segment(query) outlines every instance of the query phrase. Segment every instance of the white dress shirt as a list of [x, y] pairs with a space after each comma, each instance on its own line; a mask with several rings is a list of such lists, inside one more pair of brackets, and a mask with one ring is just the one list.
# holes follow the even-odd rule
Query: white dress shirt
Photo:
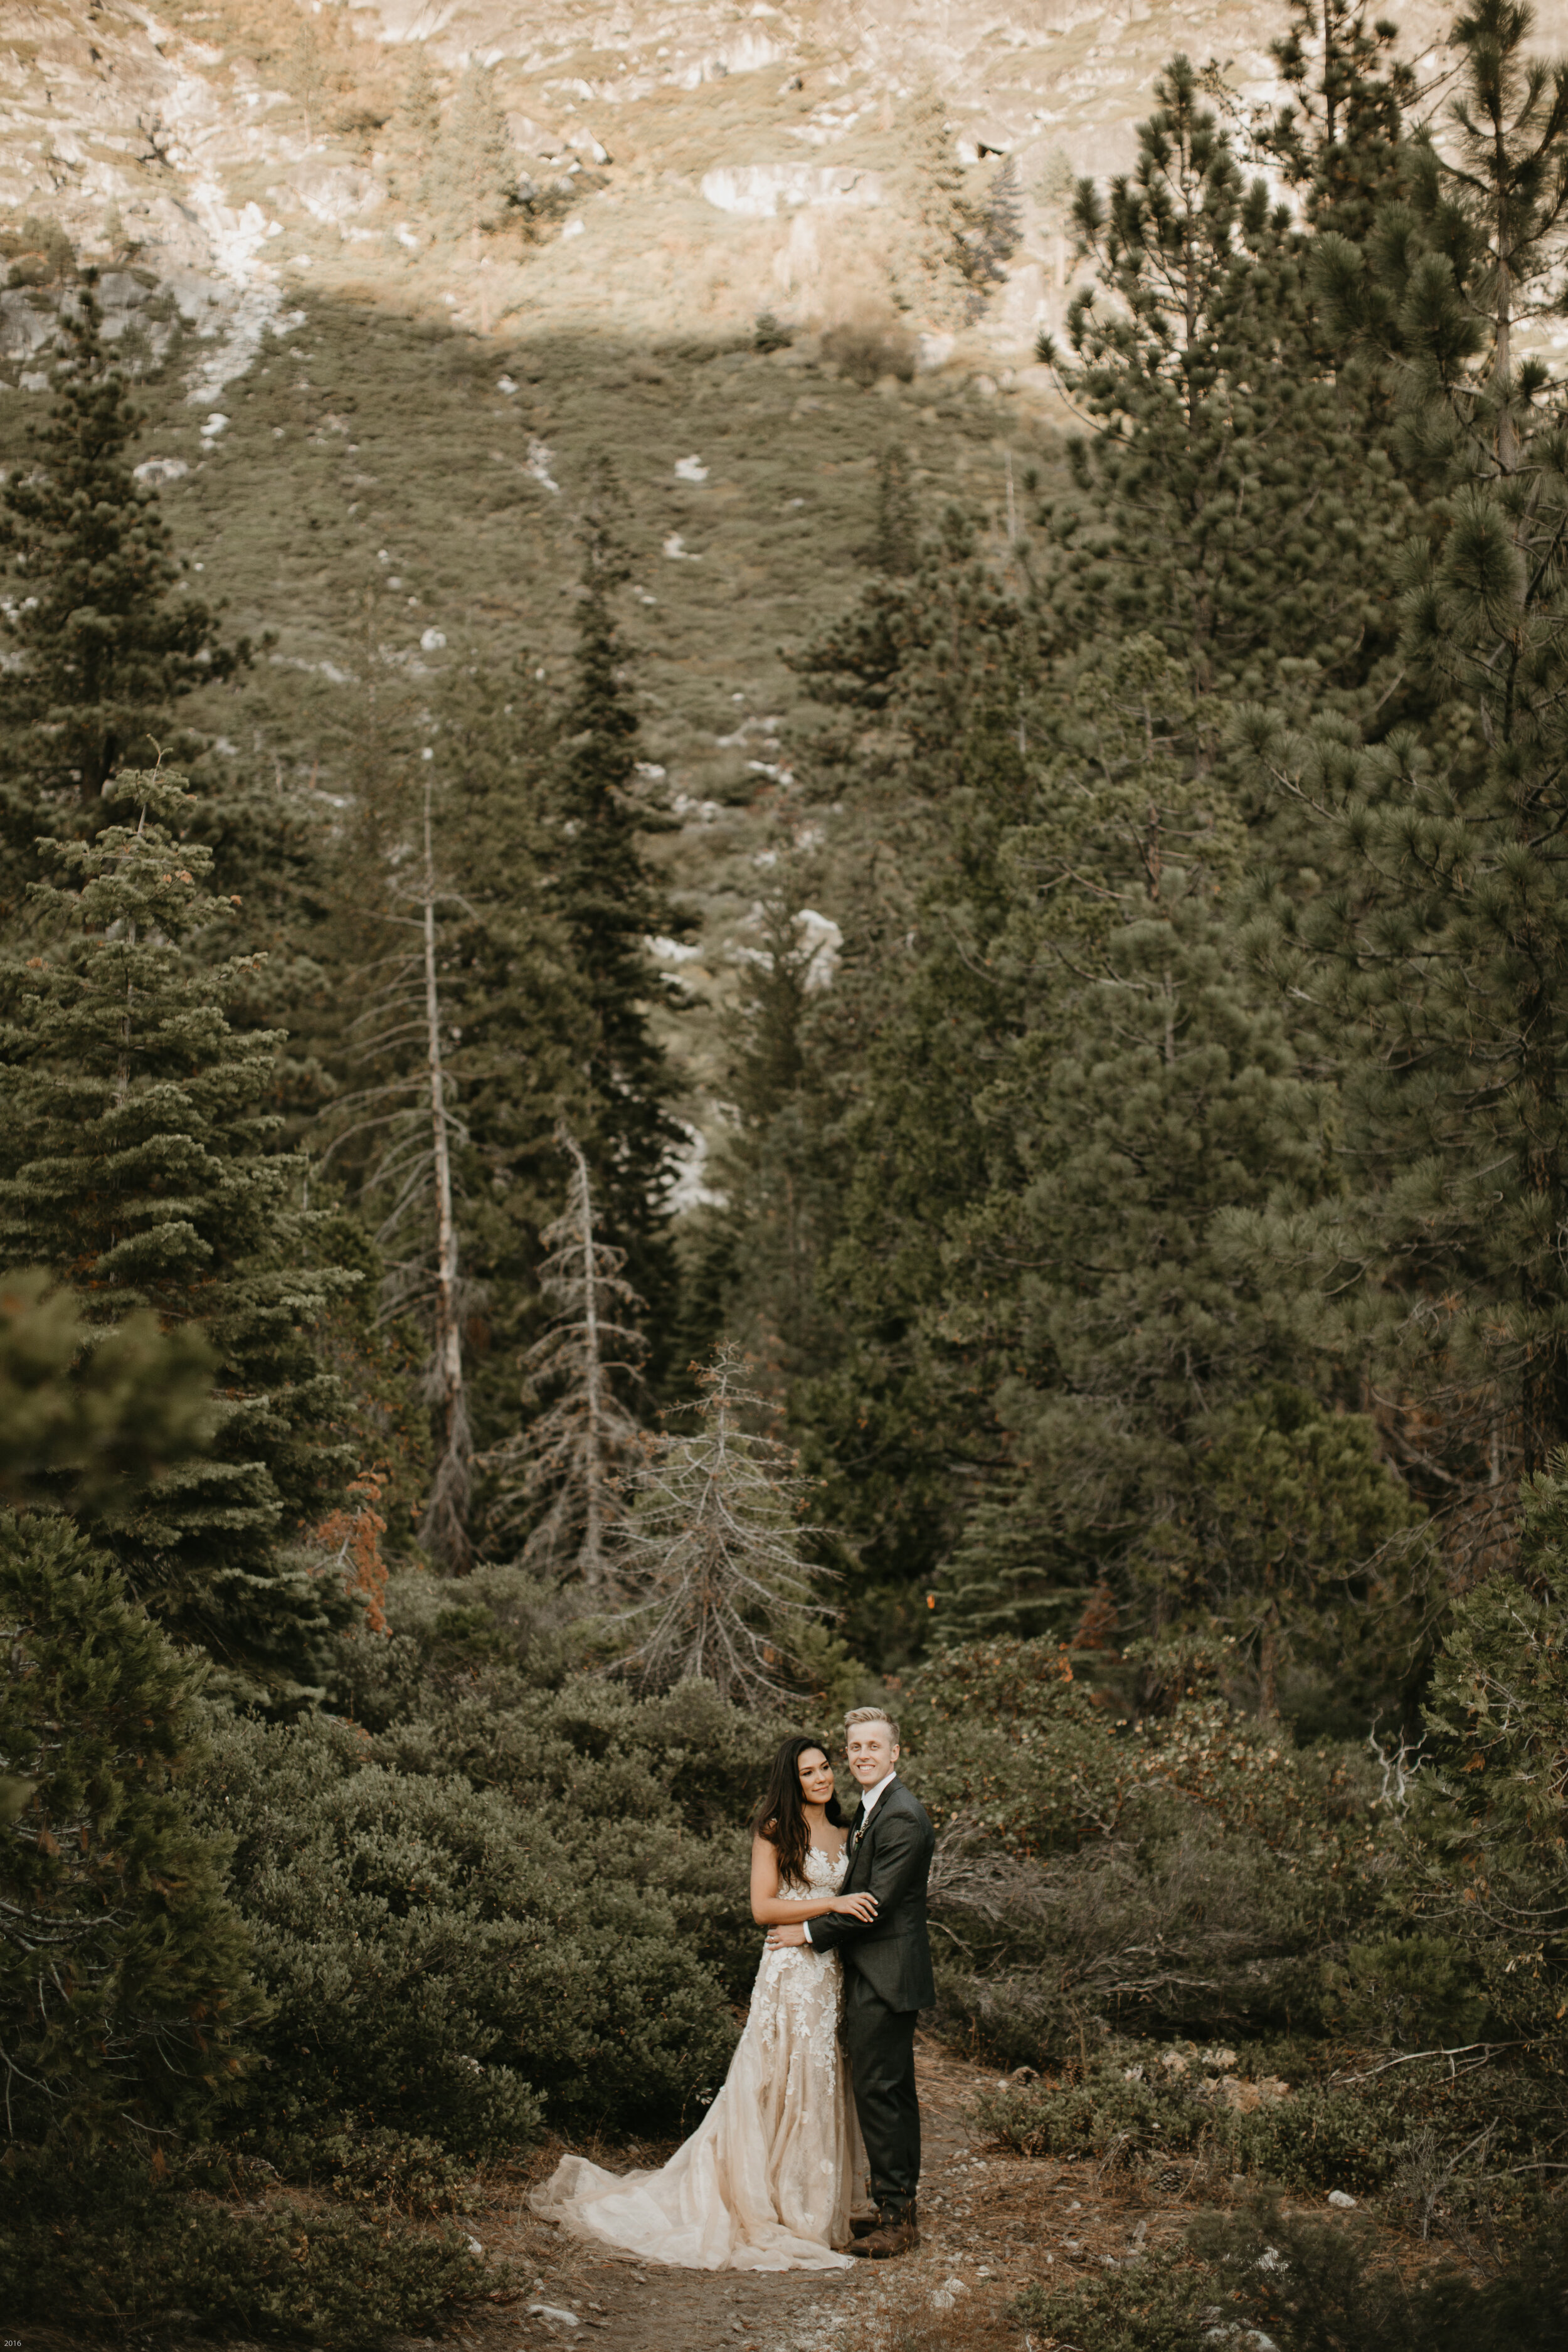
[[[871, 1814], [878, 1801], [897, 1778], [896, 1767], [862, 1796], [860, 1830], [863, 1834], [869, 1822]], [[807, 1944], [811, 1942], [811, 1923], [807, 1921], [802, 1924], [804, 1937]]]

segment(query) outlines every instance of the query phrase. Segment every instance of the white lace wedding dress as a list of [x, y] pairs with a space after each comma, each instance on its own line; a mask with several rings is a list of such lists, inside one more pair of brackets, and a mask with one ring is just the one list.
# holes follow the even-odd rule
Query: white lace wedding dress
[[[843, 2267], [851, 2206], [863, 2185], [864, 2159], [838, 2031], [841, 1972], [838, 1956], [802, 1947], [765, 1951], [753, 1987], [749, 2018], [722, 2088], [700, 2127], [661, 2169], [616, 2175], [576, 2157], [566, 2157], [530, 2201], [540, 2215], [649, 2261], [693, 2268], [769, 2271]], [[805, 1885], [781, 1884], [781, 1895], [797, 1900], [838, 1891], [847, 1863], [812, 1847], [807, 1857]]]

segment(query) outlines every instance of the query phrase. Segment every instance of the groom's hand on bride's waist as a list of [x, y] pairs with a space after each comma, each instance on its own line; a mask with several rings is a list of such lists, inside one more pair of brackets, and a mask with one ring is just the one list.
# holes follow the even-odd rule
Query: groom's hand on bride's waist
[[775, 1949], [800, 1946], [807, 1942], [803, 1923], [777, 1924], [770, 1929], [767, 1937], [767, 1948]]

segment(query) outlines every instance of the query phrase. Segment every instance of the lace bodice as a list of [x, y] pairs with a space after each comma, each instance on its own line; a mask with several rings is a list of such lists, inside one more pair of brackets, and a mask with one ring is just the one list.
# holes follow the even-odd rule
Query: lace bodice
[[836, 1857], [816, 1845], [807, 1849], [804, 1882], [780, 1879], [780, 1895], [784, 1899], [809, 1899], [839, 1890], [847, 1867], [847, 1847]]

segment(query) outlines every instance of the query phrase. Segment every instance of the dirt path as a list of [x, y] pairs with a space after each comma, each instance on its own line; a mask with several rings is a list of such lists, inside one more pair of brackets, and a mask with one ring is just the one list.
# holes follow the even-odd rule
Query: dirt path
[[[567, 2342], [607, 2352], [936, 2352], [939, 2347], [1025, 2350], [1023, 2330], [1005, 2312], [1021, 2287], [1044, 2277], [1062, 2282], [1180, 2231], [1188, 2215], [1179, 2190], [1148, 2207], [1096, 2182], [1094, 2168], [1017, 2158], [984, 2143], [968, 2120], [974, 2099], [996, 2076], [965, 2063], [922, 2037], [916, 2052], [923, 2124], [921, 2245], [914, 2256], [834, 2273], [707, 2273], [642, 2265], [598, 2250], [535, 2221], [510, 2199], [470, 2225], [489, 2254], [511, 2262], [538, 2284], [523, 2300], [483, 2315], [459, 2336], [476, 2352], [511, 2352]], [[531, 2301], [553, 2305], [578, 2322], [528, 2315]]]

